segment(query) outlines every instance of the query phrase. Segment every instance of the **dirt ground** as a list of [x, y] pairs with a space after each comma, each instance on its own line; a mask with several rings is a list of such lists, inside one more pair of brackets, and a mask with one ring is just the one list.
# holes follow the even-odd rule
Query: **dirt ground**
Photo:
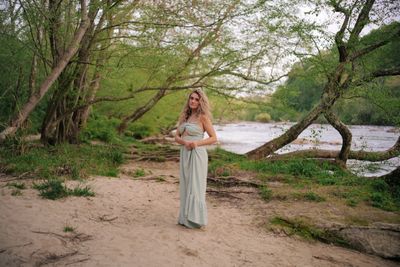
[[[96, 194], [95, 198], [71, 197], [55, 201], [43, 199], [38, 196], [38, 192], [29, 186], [29, 181], [24, 180], [28, 185], [21, 196], [12, 196], [10, 188], [5, 186], [10, 177], [4, 176], [0, 178], [0, 266], [206, 266], [376, 266], [399, 266], [394, 262], [343, 248], [317, 242], [309, 242], [275, 233], [266, 230], [266, 218], [277, 213], [284, 214], [289, 212], [306, 213], [315, 213], [316, 210], [298, 203], [281, 203], [275, 202], [265, 203], [258, 198], [256, 192], [246, 191], [233, 197], [224, 197], [211, 191], [207, 195], [209, 224], [202, 230], [193, 230], [177, 225], [179, 203], [178, 164], [174, 162], [155, 163], [132, 161], [122, 167], [122, 174], [117, 178], [93, 176], [87, 182]], [[137, 169], [145, 170], [145, 176], [133, 178], [134, 174]], [[318, 211], [329, 210], [333, 217], [339, 215], [324, 207]], [[63, 232], [66, 226], [74, 228], [72, 232]]]

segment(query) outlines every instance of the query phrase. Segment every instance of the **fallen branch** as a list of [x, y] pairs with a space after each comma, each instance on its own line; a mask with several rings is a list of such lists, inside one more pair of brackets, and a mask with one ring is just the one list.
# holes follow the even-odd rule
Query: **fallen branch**
[[220, 185], [226, 187], [243, 186], [259, 188], [262, 185], [257, 183], [249, 181], [244, 181], [232, 176], [228, 176], [230, 177], [214, 177], [216, 178], [211, 177], [207, 177], [207, 182], [216, 185]]
[[207, 193], [218, 195], [220, 197], [222, 197], [233, 198], [242, 200], [242, 198], [235, 196], [234, 196], [229, 193], [217, 191], [209, 190], [207, 190]]
[[[374, 162], [387, 160], [396, 157], [400, 155], [400, 137], [394, 146], [389, 149], [385, 151], [377, 151], [373, 152], [367, 151], [350, 151], [349, 154], [348, 159], [352, 159], [370, 161]], [[306, 149], [308, 150], [303, 150], [291, 152], [283, 154], [275, 154], [266, 160], [274, 160], [294, 158], [316, 158], [333, 159], [338, 157], [340, 151], [329, 150], [315, 149]]]
[[8, 250], [9, 249], [18, 247], [22, 247], [27, 246], [32, 244], [34, 243], [30, 242], [29, 243], [18, 245], [11, 246], [0, 249], [0, 253], [2, 253]]
[[243, 190], [235, 191], [227, 191], [219, 190], [207, 189], [206, 192], [209, 193], [225, 193], [242, 194], [253, 194], [256, 192], [252, 191], [241, 191]]
[[68, 240], [69, 241], [74, 243], [77, 241], [82, 242], [93, 239], [92, 238], [92, 236], [81, 233], [77, 233], [74, 235], [62, 235], [55, 233], [51, 232], [37, 231], [31, 231], [34, 233], [43, 234], [52, 235], [59, 239], [65, 246]]
[[99, 216], [99, 220], [101, 221], [110, 222], [115, 220], [119, 217], [118, 216], [110, 217], [112, 218], [107, 218], [108, 215], [101, 215], [103, 216]]
[[58, 255], [53, 253], [51, 253], [45, 256], [45, 259], [36, 263], [35, 266], [39, 266], [46, 265], [50, 263], [54, 263], [58, 261], [67, 257], [73, 256], [79, 252], [77, 251], [67, 253]]
[[89, 258], [86, 258], [74, 261], [73, 261], [69, 263], [64, 264], [66, 265], [70, 265], [82, 262], [89, 260], [91, 258], [87, 257]]

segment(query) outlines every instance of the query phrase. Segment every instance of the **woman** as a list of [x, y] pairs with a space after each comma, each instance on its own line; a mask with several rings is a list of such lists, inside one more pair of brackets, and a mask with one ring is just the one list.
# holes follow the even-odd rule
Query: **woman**
[[[217, 141], [216, 134], [211, 122], [211, 116], [208, 99], [202, 90], [197, 89], [190, 94], [179, 119], [178, 128], [175, 140], [182, 145], [180, 153], [180, 210], [178, 223], [189, 228], [199, 228], [207, 224], [207, 211], [205, 198], [208, 166], [208, 157], [205, 145], [213, 144]], [[209, 137], [203, 140], [205, 131]]]

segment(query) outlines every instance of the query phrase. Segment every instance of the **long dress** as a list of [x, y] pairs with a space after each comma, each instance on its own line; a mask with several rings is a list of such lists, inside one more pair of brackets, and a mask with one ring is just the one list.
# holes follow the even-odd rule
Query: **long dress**
[[[206, 148], [202, 146], [189, 150], [184, 146], [182, 146], [180, 152], [180, 207], [178, 223], [186, 226], [190, 228], [199, 228], [207, 224], [207, 210], [205, 198], [207, 177], [208, 157]], [[204, 132], [197, 123], [189, 122], [185, 122], [179, 126], [178, 130], [181, 134], [185, 133], [182, 138], [187, 141], [194, 141], [203, 139]]]

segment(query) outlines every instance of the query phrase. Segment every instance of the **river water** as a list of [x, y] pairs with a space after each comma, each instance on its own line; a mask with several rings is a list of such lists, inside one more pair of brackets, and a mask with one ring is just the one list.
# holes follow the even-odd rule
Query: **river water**
[[[247, 122], [236, 123], [220, 125], [215, 125], [215, 129], [222, 148], [232, 152], [243, 154], [262, 145], [285, 132], [294, 123], [269, 123]], [[400, 133], [400, 129], [395, 127], [381, 126], [360, 126], [354, 125], [349, 127], [353, 136], [351, 150], [380, 151], [386, 150], [394, 145]], [[327, 124], [311, 124], [295, 141], [288, 145], [277, 151], [277, 153], [283, 153], [305, 149], [317, 149], [340, 150], [342, 141], [340, 134], [331, 126]], [[348, 161], [348, 166], [351, 171], [361, 176], [379, 176], [389, 172], [400, 165], [400, 156], [383, 162], [370, 162], [351, 160]]]

